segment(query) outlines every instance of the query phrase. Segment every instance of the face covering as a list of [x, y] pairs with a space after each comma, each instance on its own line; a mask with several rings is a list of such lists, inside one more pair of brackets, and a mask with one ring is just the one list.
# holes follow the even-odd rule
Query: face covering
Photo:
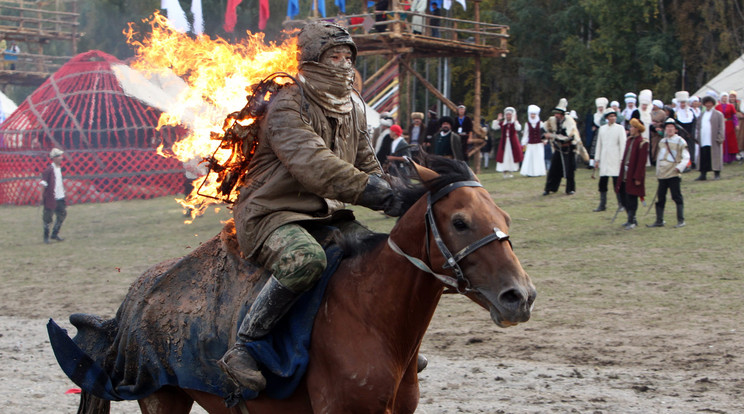
[[334, 113], [343, 114], [348, 113], [352, 110], [353, 106], [351, 99], [351, 94], [354, 78], [354, 72], [352, 67], [345, 68], [328, 65], [316, 62], [303, 62], [300, 66], [298, 78], [305, 93], [308, 96], [326, 110]]

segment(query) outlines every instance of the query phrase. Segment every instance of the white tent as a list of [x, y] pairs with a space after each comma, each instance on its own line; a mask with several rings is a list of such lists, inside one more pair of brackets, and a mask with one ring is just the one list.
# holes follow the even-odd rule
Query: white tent
[[716, 76], [707, 82], [703, 87], [696, 91], [694, 95], [702, 97], [706, 95], [708, 91], [712, 91], [719, 95], [724, 92], [729, 92], [733, 90], [737, 92], [737, 95], [741, 100], [744, 96], [744, 53]]
[[17, 105], [9, 98], [4, 94], [0, 91], [0, 124], [6, 119], [17, 109]]

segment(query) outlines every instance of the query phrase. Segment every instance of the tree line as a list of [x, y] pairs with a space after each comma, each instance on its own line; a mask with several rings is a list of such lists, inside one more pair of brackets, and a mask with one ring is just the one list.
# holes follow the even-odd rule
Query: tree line
[[[618, 2], [595, 0], [483, 0], [480, 5], [481, 21], [510, 25], [509, 54], [504, 58], [485, 58], [482, 65], [484, 117], [493, 117], [506, 106], [516, 106], [522, 115], [529, 104], [537, 104], [546, 111], [554, 106], [562, 96], [568, 99], [570, 108], [580, 113], [592, 112], [595, 98], [601, 96], [621, 101], [625, 92], [652, 89], [655, 97], [669, 103], [675, 91], [684, 89], [693, 92], [744, 52], [744, 0], [712, 0], [705, 2], [686, 0], [629, 0]], [[133, 54], [121, 33], [130, 21], [146, 30], [140, 21], [160, 8], [160, 0], [100, 0], [95, 2], [82, 2], [81, 30], [85, 35], [79, 44], [80, 50], [99, 49], [123, 59]], [[233, 33], [225, 33], [222, 27], [227, 0], [202, 0], [205, 34], [236, 40], [248, 31], [258, 31], [258, 0], [243, 0], [237, 9], [238, 23]], [[452, 83], [451, 101], [472, 103], [474, 75], [472, 59], [451, 59]], [[287, 0], [271, 0], [271, 15], [265, 33], [269, 41], [279, 36], [286, 13]], [[473, 19], [472, 1], [468, 0], [468, 11], [454, 1], [450, 16], [463, 19]], [[347, 14], [365, 12], [367, 0], [347, 0]], [[310, 1], [300, 1], [300, 17], [310, 14]], [[191, 20], [191, 0], [180, 0], [181, 5]], [[335, 15], [337, 11], [333, 1], [325, 0], [328, 15]], [[424, 110], [422, 100], [418, 96], [416, 106]]]

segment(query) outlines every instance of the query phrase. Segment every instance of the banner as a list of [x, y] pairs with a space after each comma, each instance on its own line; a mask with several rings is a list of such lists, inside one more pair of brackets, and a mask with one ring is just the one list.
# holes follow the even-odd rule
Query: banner
[[260, 0], [259, 7], [259, 22], [258, 24], [259, 30], [264, 30], [270, 15], [269, 4], [269, 0]]

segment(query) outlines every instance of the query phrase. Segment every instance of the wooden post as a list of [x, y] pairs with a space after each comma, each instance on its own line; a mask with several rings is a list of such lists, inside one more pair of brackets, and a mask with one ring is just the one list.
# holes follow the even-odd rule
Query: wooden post
[[456, 105], [442, 94], [439, 90], [428, 82], [423, 76], [412, 69], [410, 65], [406, 62], [400, 58], [400, 67], [404, 69], [411, 74], [413, 74], [421, 83], [428, 90], [433, 94], [445, 105], [452, 111], [455, 113], [457, 112], [457, 105]]
[[402, 30], [401, 31], [400, 14], [400, 5], [399, 0], [392, 0], [392, 9], [394, 13], [393, 15], [394, 17], [395, 23], [393, 23], [393, 32], [396, 37], [400, 37]]

